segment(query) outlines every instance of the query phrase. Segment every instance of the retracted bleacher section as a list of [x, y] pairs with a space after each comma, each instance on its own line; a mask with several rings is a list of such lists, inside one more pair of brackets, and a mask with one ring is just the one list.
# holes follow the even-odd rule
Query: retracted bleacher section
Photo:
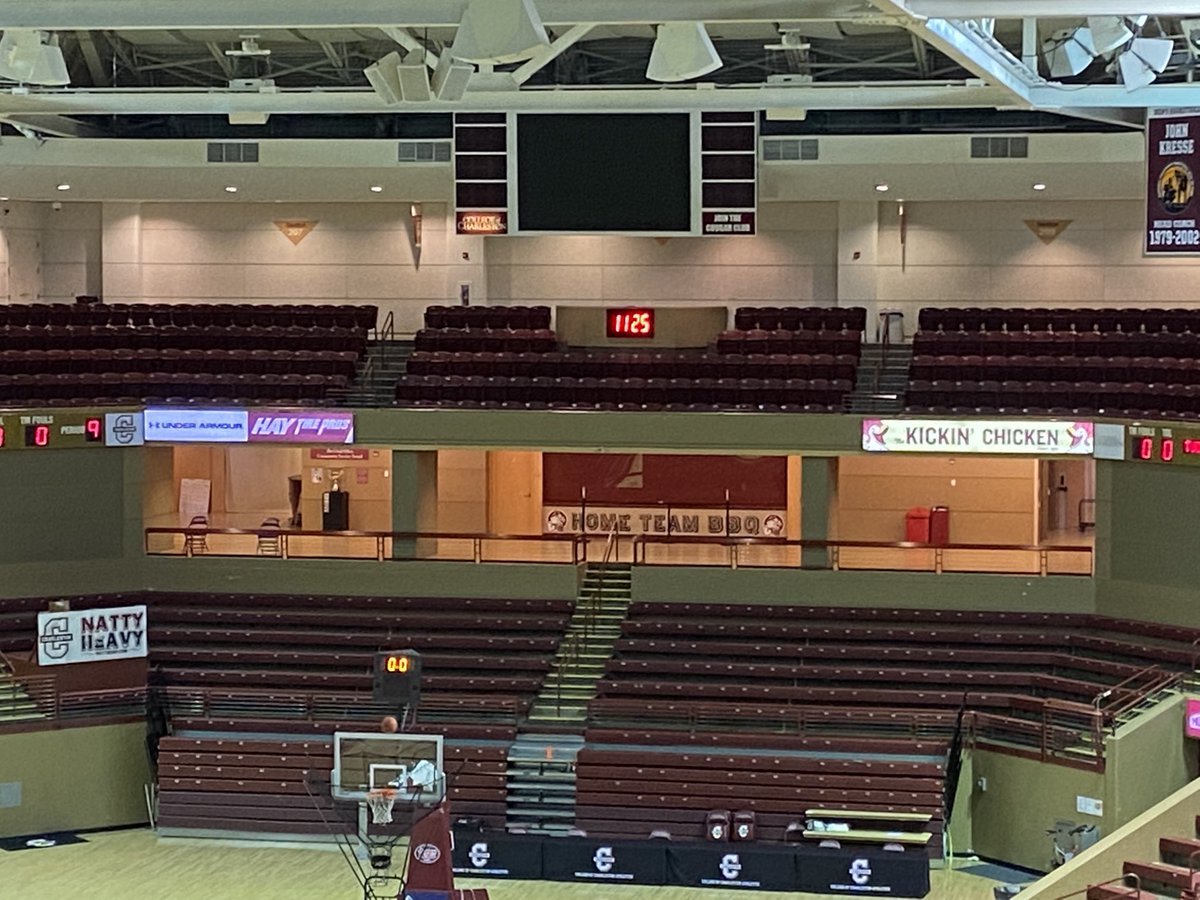
[[[352, 832], [353, 810], [336, 810], [327, 785], [333, 762], [332, 743], [328, 736], [263, 737], [243, 738], [217, 733], [164, 737], [159, 745], [157, 826], [162, 834], [182, 835], [211, 833], [327, 837], [332, 833]], [[505, 745], [476, 745], [448, 738], [444, 748], [447, 788], [456, 815], [473, 817], [492, 827], [504, 827], [506, 754]]]
[[454, 406], [464, 408], [553, 408], [694, 411], [733, 409], [741, 411], [839, 412], [846, 396], [854, 387], [866, 312], [861, 308], [742, 308], [734, 315], [739, 327], [722, 333], [707, 351], [676, 350], [651, 352], [563, 349], [549, 326], [548, 307], [429, 307], [405, 374], [396, 384], [396, 403], [403, 406]]
[[1200, 309], [992, 309], [925, 308], [920, 312], [906, 401], [909, 412], [1066, 414], [1195, 419], [1200, 416]]
[[177, 401], [268, 402], [321, 403], [348, 386], [366, 349], [369, 329], [376, 327], [377, 307], [369, 305], [155, 304], [87, 304], [16, 304], [0, 306], [0, 402], [16, 406], [55, 406]]

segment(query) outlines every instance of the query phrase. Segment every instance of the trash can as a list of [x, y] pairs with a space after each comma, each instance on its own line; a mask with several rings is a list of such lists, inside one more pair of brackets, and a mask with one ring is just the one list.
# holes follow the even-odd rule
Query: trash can
[[334, 490], [323, 493], [322, 502], [322, 530], [329, 531], [344, 531], [349, 530], [349, 492]]
[[949, 508], [944, 506], [934, 506], [930, 512], [929, 527], [929, 537], [928, 541], [932, 546], [943, 547], [949, 544]]
[[706, 836], [708, 840], [722, 842], [729, 840], [731, 823], [731, 813], [726, 810], [713, 810], [706, 815]]
[[930, 540], [931, 518], [931, 509], [924, 507], [916, 507], [908, 510], [905, 519], [905, 541], [928, 544]]
[[732, 841], [754, 841], [756, 837], [756, 813], [747, 809], [734, 812], [733, 819]]

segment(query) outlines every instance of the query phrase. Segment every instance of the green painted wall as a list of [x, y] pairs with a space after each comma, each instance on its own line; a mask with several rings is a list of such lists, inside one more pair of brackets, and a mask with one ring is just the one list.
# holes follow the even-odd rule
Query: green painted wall
[[1097, 461], [1097, 542], [1096, 597], [1097, 611], [1105, 615], [1134, 618], [1195, 627], [1200, 621], [1200, 581], [1196, 564], [1200, 541], [1192, 524], [1200, 511], [1200, 468]]
[[[970, 795], [972, 849], [980, 855], [1042, 871], [1048, 870], [1052, 852], [1051, 839], [1044, 833], [1060, 819], [1078, 824], [1099, 822], [1103, 833], [1111, 832], [1109, 804], [1106, 795], [1106, 776], [1099, 773], [1046, 764], [1033, 760], [986, 751], [973, 751], [972, 756], [973, 789]], [[1105, 804], [1105, 818], [1085, 817], [1076, 812], [1077, 795], [1101, 799]], [[986, 778], [986, 790], [981, 789], [977, 783]]]
[[1177, 696], [1168, 699], [1120, 729], [1116, 738], [1108, 741], [1109, 768], [1113, 775], [1109, 792], [1116, 822], [1122, 823], [1131, 820], [1200, 775], [1200, 748], [1195, 741], [1184, 736], [1185, 697]]
[[[68, 559], [86, 560], [122, 557], [126, 549], [126, 487], [136, 488], [140, 501], [139, 454], [100, 449], [68, 451], [17, 451], [5, 454], [0, 464], [0, 564]], [[127, 463], [135, 478], [126, 483]]]
[[143, 786], [151, 781], [149, 762], [145, 747], [145, 724], [139, 723], [62, 729], [0, 735], [0, 783], [20, 782], [21, 804], [13, 808], [0, 808], [0, 838], [43, 832], [111, 827], [148, 822]]

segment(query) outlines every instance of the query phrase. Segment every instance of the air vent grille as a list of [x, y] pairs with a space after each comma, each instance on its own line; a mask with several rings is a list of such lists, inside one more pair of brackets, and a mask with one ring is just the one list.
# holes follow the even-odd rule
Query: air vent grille
[[398, 162], [405, 163], [449, 163], [451, 156], [451, 145], [449, 141], [399, 141], [398, 146]]
[[1029, 138], [1024, 136], [977, 136], [971, 138], [970, 152], [971, 158], [1028, 158]]
[[207, 146], [207, 163], [259, 163], [259, 144], [252, 142], [209, 142]]
[[819, 141], [815, 138], [779, 138], [774, 137], [762, 139], [762, 160], [767, 161], [816, 161], [819, 157]]

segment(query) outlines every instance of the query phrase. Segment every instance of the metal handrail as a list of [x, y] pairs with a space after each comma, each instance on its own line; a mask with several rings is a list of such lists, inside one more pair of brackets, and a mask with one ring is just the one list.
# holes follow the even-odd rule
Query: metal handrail
[[[619, 543], [616, 530], [611, 530], [606, 538], [605, 549], [600, 563], [597, 586], [590, 599], [586, 596], [581, 599], [583, 603], [583, 633], [576, 633], [567, 638], [559, 656], [561, 662], [557, 675], [555, 693], [556, 714], [561, 716], [564, 683], [562, 675], [565, 669], [572, 668], [581, 659], [584, 652], [590, 647], [597, 614], [602, 599], [605, 573], [615, 551], [619, 557]], [[586, 550], [586, 535], [579, 534], [583, 540]]]
[[1131, 880], [1133, 884], [1129, 897], [1134, 898], [1140, 896], [1141, 889], [1139, 876], [1134, 873], [1129, 873], [1095, 884], [1091, 884], [1084, 888], [1073, 891], [1052, 899], [1055, 900], [1065, 900], [1069, 898], [1087, 894], [1092, 888], [1108, 886], [1117, 882], [1122, 882], [1123, 886], [1127, 886]]

